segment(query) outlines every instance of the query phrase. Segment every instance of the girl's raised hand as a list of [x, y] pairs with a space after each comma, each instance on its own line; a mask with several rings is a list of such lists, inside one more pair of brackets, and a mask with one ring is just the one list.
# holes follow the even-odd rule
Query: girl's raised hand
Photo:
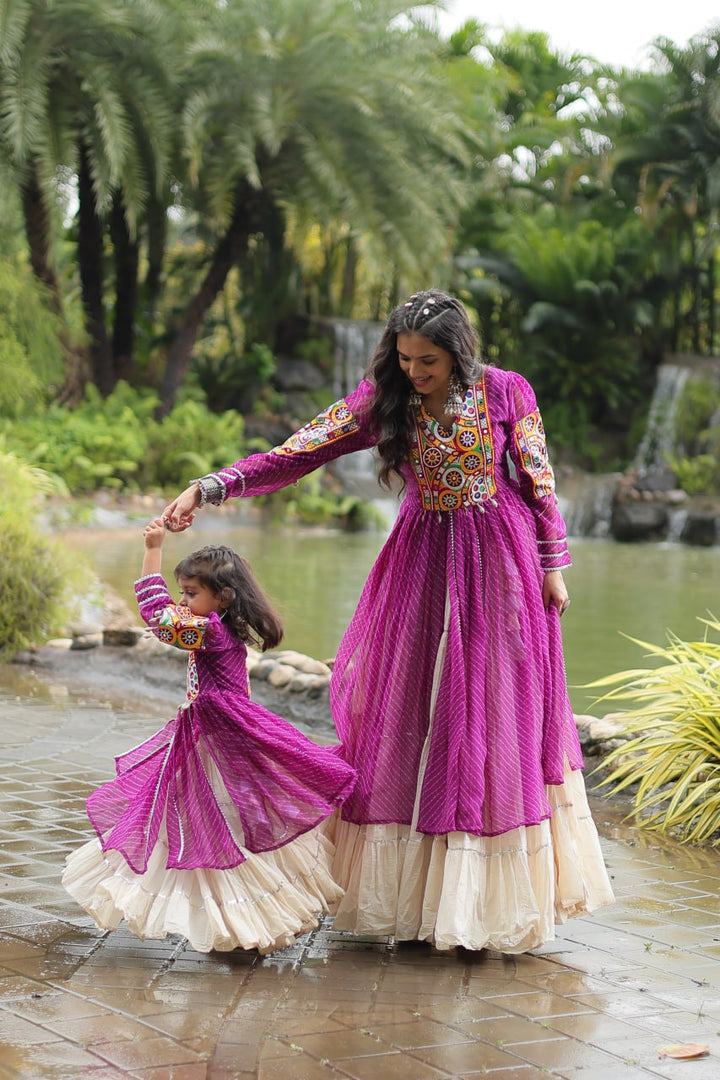
[[143, 530], [143, 535], [146, 549], [161, 547], [165, 536], [166, 523], [164, 517], [156, 517], [146, 524]]

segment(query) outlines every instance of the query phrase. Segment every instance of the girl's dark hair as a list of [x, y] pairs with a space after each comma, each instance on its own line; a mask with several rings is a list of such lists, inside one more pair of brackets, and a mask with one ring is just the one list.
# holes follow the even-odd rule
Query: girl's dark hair
[[477, 358], [478, 340], [461, 301], [438, 290], [428, 290], [415, 294], [393, 310], [367, 370], [367, 376], [375, 385], [375, 393], [369, 409], [369, 416], [377, 435], [377, 448], [381, 461], [378, 480], [387, 487], [392, 472], [402, 477], [401, 468], [408, 461], [411, 434], [414, 429], [414, 418], [409, 403], [411, 385], [399, 365], [396, 335], [403, 333], [417, 333], [451, 354], [454, 360], [454, 372], [466, 389], [478, 381], [482, 368], [481, 362]]
[[282, 624], [253, 574], [249, 564], [228, 547], [217, 545], [209, 545], [184, 557], [175, 568], [175, 577], [196, 578], [206, 587], [225, 601], [227, 613], [226, 624], [237, 637], [244, 642], [260, 645], [262, 652], [279, 644], [283, 634]]

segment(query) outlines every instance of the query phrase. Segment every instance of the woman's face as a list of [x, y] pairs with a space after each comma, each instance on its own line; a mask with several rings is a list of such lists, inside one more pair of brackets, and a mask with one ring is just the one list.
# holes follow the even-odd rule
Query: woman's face
[[408, 332], [398, 334], [396, 342], [400, 367], [410, 381], [413, 389], [425, 397], [436, 392], [438, 397], [446, 394], [450, 377], [454, 364], [452, 354], [418, 333]]

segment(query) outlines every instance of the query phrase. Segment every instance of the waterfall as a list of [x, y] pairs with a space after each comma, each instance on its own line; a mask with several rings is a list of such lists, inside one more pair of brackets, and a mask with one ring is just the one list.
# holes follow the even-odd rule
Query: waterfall
[[658, 369], [655, 389], [649, 412], [646, 431], [637, 451], [633, 466], [641, 475], [653, 469], [665, 469], [668, 465], [668, 458], [674, 450], [675, 428], [677, 413], [683, 391], [691, 372], [689, 366], [664, 363]]
[[[344, 396], [355, 388], [362, 379], [384, 329], [384, 324], [378, 322], [343, 319], [333, 319], [331, 323], [333, 336], [334, 351], [333, 392], [336, 399]], [[377, 499], [379, 495], [376, 461], [372, 450], [363, 450], [339, 459], [332, 468], [341, 476], [346, 489], [369, 500]]]
[[332, 323], [334, 351], [334, 363], [333, 388], [336, 398], [342, 397], [357, 386], [361, 380], [383, 332], [384, 324], [378, 322], [343, 319], [333, 319]]
[[565, 520], [569, 536], [584, 536], [602, 538], [609, 536], [613, 498], [620, 474], [586, 474], [561, 480], [558, 485], [558, 500], [560, 510]]

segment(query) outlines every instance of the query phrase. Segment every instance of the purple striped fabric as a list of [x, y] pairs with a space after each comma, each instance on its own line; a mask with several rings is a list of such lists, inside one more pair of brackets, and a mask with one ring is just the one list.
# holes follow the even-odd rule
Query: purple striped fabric
[[[244, 861], [243, 848], [254, 853], [279, 848], [323, 821], [345, 799], [355, 780], [354, 770], [330, 749], [318, 746], [285, 721], [248, 698], [245, 648], [215, 614], [210, 614], [200, 648], [193, 652], [199, 688], [195, 699], [180, 709], [177, 716], [147, 741], [116, 759], [117, 778], [93, 792], [87, 803], [89, 817], [104, 847], [120, 851], [134, 871], [144, 873], [164, 817], [169, 847], [168, 868], [229, 868]], [[135, 583], [143, 619], [154, 628], [169, 609], [175, 626], [183, 609], [174, 607], [161, 575], [151, 575]], [[242, 836], [228, 822], [206, 773], [202, 755], [211, 757], [240, 818]]]
[[[558, 614], [544, 609], [541, 594], [543, 570], [569, 566], [565, 525], [559, 512], [533, 388], [518, 374], [490, 367], [484, 370], [482, 399], [473, 422], [485, 433], [490, 500], [450, 512], [424, 511], [422, 480], [408, 463], [406, 494], [395, 525], [372, 570], [336, 658], [331, 685], [332, 711], [345, 759], [358, 770], [358, 783], [342, 809], [343, 818], [359, 824], [414, 823], [425, 833], [466, 832], [492, 836], [551, 816], [544, 785], [562, 783], [565, 757], [573, 769], [582, 767], [581, 751], [567, 693]], [[342, 410], [343, 430], [324, 440], [317, 433], [327, 429], [336, 405], [276, 451], [252, 456], [220, 472], [228, 497], [256, 495], [283, 487], [335, 457], [373, 444], [366, 413], [374, 388], [366, 380], [344, 400], [356, 423]], [[435, 707], [431, 718], [433, 679], [440, 650]], [[477, 396], [477, 388], [466, 396], [466, 410]], [[422, 761], [423, 748], [431, 728], [425, 766]], [[447, 604], [449, 618], [446, 639], [442, 636]]]

